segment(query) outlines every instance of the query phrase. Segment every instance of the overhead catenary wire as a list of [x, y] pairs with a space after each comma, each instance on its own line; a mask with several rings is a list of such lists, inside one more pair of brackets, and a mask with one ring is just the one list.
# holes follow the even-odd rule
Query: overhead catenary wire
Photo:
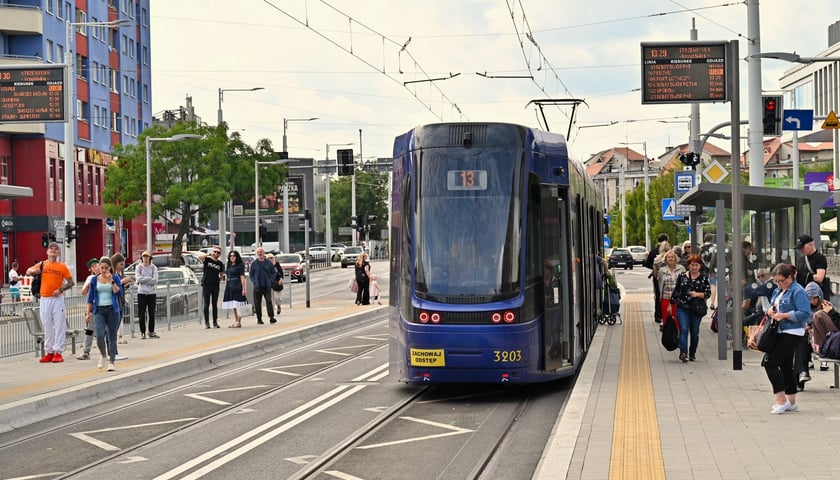
[[[429, 76], [407, 48], [411, 38], [403, 42], [396, 41], [357, 20], [325, 1], [320, 2], [346, 19], [350, 28], [350, 35], [351, 39], [349, 47], [343, 45], [310, 24], [308, 7], [305, 16], [302, 20], [269, 0], [262, 0], [268, 5], [311, 31], [333, 45], [349, 54], [376, 71], [399, 85], [407, 91], [433, 115], [440, 121], [444, 121], [446, 115], [441, 111], [436, 111], [432, 103], [422, 100], [417, 90], [409, 87], [406, 83], [387, 72], [384, 65], [387, 46], [391, 46], [396, 50], [398, 61], [404, 52], [414, 64], [416, 74], [422, 77], [424, 81], [430, 84], [430, 95], [436, 91], [440, 96], [442, 102], [448, 103], [452, 111], [463, 120], [468, 120], [458, 104], [449, 98], [442, 89], [435, 84], [435, 79]], [[383, 64], [382, 68], [377, 67], [369, 60], [353, 52], [352, 40], [353, 34], [352, 25], [353, 23], [380, 37], [383, 43]], [[398, 69], [402, 73], [401, 63]]]

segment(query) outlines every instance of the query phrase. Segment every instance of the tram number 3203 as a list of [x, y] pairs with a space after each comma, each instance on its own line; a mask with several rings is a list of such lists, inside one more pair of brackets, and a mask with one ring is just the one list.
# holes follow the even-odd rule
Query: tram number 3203
[[522, 362], [523, 358], [522, 350], [509, 350], [505, 351], [493, 350], [493, 361], [496, 363], [505, 363]]

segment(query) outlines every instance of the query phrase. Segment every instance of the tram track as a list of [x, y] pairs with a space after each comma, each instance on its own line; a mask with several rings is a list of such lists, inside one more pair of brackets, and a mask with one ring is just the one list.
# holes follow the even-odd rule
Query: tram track
[[[292, 356], [321, 348], [346, 338], [362, 335], [372, 330], [381, 329], [383, 324], [379, 319], [361, 327], [337, 333], [326, 338], [304, 343], [281, 353], [213, 374], [134, 400], [130, 400], [112, 408], [100, 409], [69, 421], [63, 422], [0, 444], [0, 457], [7, 457], [6, 453], [17, 447], [24, 447], [31, 442], [38, 442], [66, 431], [81, 428], [84, 424], [107, 417], [119, 417], [132, 409], [157, 402], [174, 395], [184, 394], [203, 384], [220, 382], [272, 364]], [[331, 371], [338, 369], [360, 358], [387, 347], [387, 339], [338, 359], [328, 364], [252, 395], [245, 399], [228, 405], [194, 420], [183, 423], [162, 433], [121, 449], [116, 453], [104, 455], [95, 461], [76, 466], [71, 466], [71, 470], [53, 478], [68, 478], [106, 463], [117, 457], [129, 454], [153, 443], [161, 441], [186, 429], [194, 428], [212, 422], [218, 418], [249, 407], [265, 398], [282, 393]]]

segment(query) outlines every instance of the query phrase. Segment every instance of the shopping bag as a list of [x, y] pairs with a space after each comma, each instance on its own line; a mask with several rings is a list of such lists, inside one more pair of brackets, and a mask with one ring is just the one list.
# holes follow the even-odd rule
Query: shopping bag
[[254, 315], [253, 314], [253, 309], [251, 304], [247, 303], [246, 303], [236, 307], [237, 313], [238, 313], [240, 317], [245, 317]]
[[669, 351], [673, 351], [679, 347], [679, 334], [675, 319], [672, 317], [665, 319], [662, 326], [662, 333], [661, 342], [664, 348]]
[[348, 282], [348, 287], [351, 292], [356, 293], [358, 290], [358, 286], [357, 281], [355, 277], [352, 277]]

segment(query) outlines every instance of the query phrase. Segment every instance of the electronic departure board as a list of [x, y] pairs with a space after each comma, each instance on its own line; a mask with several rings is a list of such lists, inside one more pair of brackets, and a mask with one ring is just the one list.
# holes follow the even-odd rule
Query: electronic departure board
[[36, 66], [6, 66], [0, 67], [0, 123], [61, 122], [66, 121], [65, 110], [64, 69], [62, 65], [38, 65]]
[[712, 102], [728, 101], [726, 73], [727, 42], [687, 42], [655, 43], [642, 43], [642, 104]]

